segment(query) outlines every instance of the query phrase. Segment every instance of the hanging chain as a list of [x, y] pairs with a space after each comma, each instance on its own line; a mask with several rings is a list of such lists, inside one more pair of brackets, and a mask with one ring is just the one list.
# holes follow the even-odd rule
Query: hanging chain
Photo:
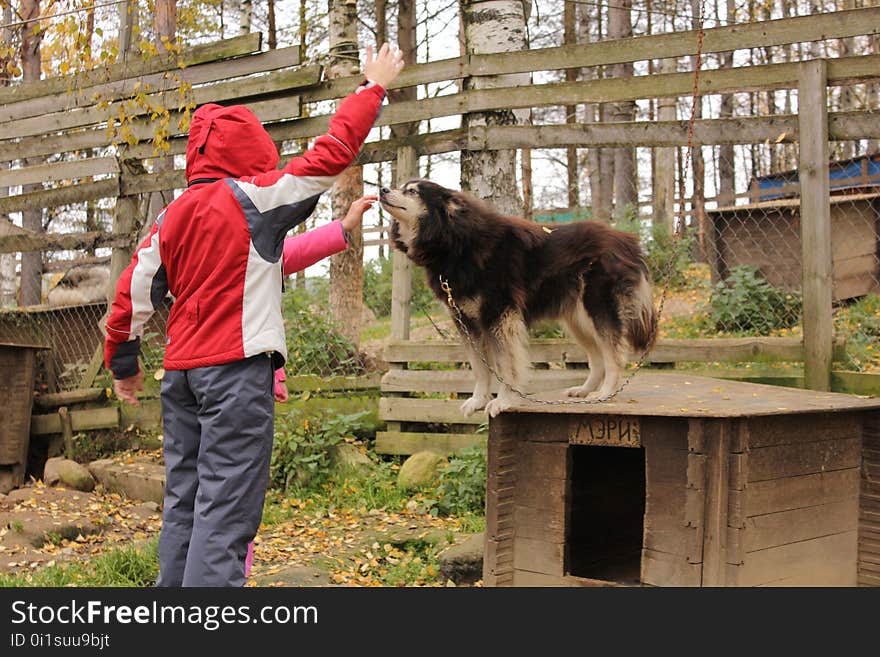
[[[462, 312], [455, 300], [451, 286], [441, 275], [439, 279], [441, 289], [447, 296], [446, 302], [462, 334], [482, 363], [499, 383], [524, 400], [543, 405], [588, 404], [597, 404], [609, 401], [625, 389], [644, 365], [647, 360], [651, 347], [646, 348], [632, 369], [614, 391], [604, 396], [587, 399], [546, 400], [537, 398], [507, 382], [494, 368], [467, 328]], [[695, 60], [695, 70], [690, 119], [689, 120], [684, 173], [688, 171], [691, 165], [697, 104], [699, 100], [699, 80], [702, 57], [704, 30], [703, 19], [705, 8], [705, 0], [701, 0], [698, 21], [698, 42]], [[683, 231], [681, 226], [673, 231], [673, 246], [670, 256], [663, 270], [663, 286], [657, 310], [654, 333], [648, 344], [653, 344], [659, 331], [659, 324], [664, 308], [676, 262], [687, 242], [683, 239]], [[437, 325], [431, 320], [438, 333], [444, 335]]]

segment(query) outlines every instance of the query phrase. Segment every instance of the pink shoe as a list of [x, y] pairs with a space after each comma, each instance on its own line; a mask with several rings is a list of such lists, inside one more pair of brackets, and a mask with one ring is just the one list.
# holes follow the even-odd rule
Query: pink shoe
[[248, 545], [248, 547], [245, 562], [245, 578], [249, 577], [251, 571], [254, 555], [254, 543], [252, 540]]

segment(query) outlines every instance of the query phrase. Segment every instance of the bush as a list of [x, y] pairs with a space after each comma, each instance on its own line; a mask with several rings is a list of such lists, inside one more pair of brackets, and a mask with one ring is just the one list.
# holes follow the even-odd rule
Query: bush
[[276, 429], [270, 467], [270, 485], [286, 492], [293, 488], [303, 488], [313, 487], [328, 480], [331, 474], [330, 448], [345, 439], [363, 434], [370, 429], [365, 419], [370, 413], [366, 411], [345, 415], [330, 413], [321, 413], [310, 418], [296, 410], [276, 417]]
[[[379, 258], [369, 261], [364, 268], [364, 302], [377, 318], [389, 316], [391, 311], [393, 260], [389, 258]], [[412, 300], [417, 309], [429, 309], [437, 301], [435, 296], [428, 287], [423, 270], [417, 267], [413, 267], [412, 276]]]
[[473, 446], [461, 450], [450, 458], [448, 464], [441, 469], [434, 493], [436, 497], [436, 507], [442, 515], [462, 515], [468, 513], [483, 514], [485, 506], [486, 478], [486, 459], [484, 447]]
[[801, 300], [799, 295], [781, 290], [770, 285], [758, 272], [756, 268], [748, 266], [740, 266], [732, 269], [727, 279], [716, 284], [712, 291], [710, 302], [711, 309], [710, 320], [717, 331], [730, 332], [752, 335], [766, 335], [775, 330], [793, 327], [799, 323], [801, 312]]
[[283, 312], [288, 352], [288, 374], [308, 374], [321, 376], [352, 375], [362, 374], [365, 370], [366, 359], [348, 339], [338, 331], [330, 316], [326, 301], [303, 289], [292, 289], [283, 294]]
[[839, 309], [835, 314], [834, 321], [836, 333], [846, 338], [846, 346], [849, 359], [848, 365], [860, 371], [872, 371], [880, 366], [880, 312], [880, 297], [876, 294], [869, 294], [846, 306]]
[[694, 236], [687, 232], [679, 237], [670, 234], [666, 226], [659, 224], [647, 226], [632, 213], [628, 213], [615, 222], [615, 226], [619, 229], [639, 236], [652, 279], [655, 284], [665, 284], [665, 277], [668, 265], [672, 267], [670, 274], [670, 287], [679, 289], [687, 286], [688, 281], [684, 273], [693, 263], [691, 256], [694, 240]]

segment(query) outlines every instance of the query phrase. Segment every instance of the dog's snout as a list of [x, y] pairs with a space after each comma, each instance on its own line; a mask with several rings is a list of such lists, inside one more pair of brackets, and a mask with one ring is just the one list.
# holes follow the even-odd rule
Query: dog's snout
[[386, 194], [390, 193], [391, 190], [390, 189], [386, 187], [382, 187], [380, 190], [381, 195], [382, 194]]

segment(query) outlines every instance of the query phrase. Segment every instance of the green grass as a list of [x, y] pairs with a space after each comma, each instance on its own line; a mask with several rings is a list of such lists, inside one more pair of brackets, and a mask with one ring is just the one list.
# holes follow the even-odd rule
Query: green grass
[[153, 586], [158, 576], [159, 568], [157, 546], [157, 538], [144, 545], [140, 546], [131, 545], [114, 549], [96, 558], [85, 561], [73, 561], [54, 565], [31, 572], [13, 575], [0, 573], [0, 587], [142, 587]]

